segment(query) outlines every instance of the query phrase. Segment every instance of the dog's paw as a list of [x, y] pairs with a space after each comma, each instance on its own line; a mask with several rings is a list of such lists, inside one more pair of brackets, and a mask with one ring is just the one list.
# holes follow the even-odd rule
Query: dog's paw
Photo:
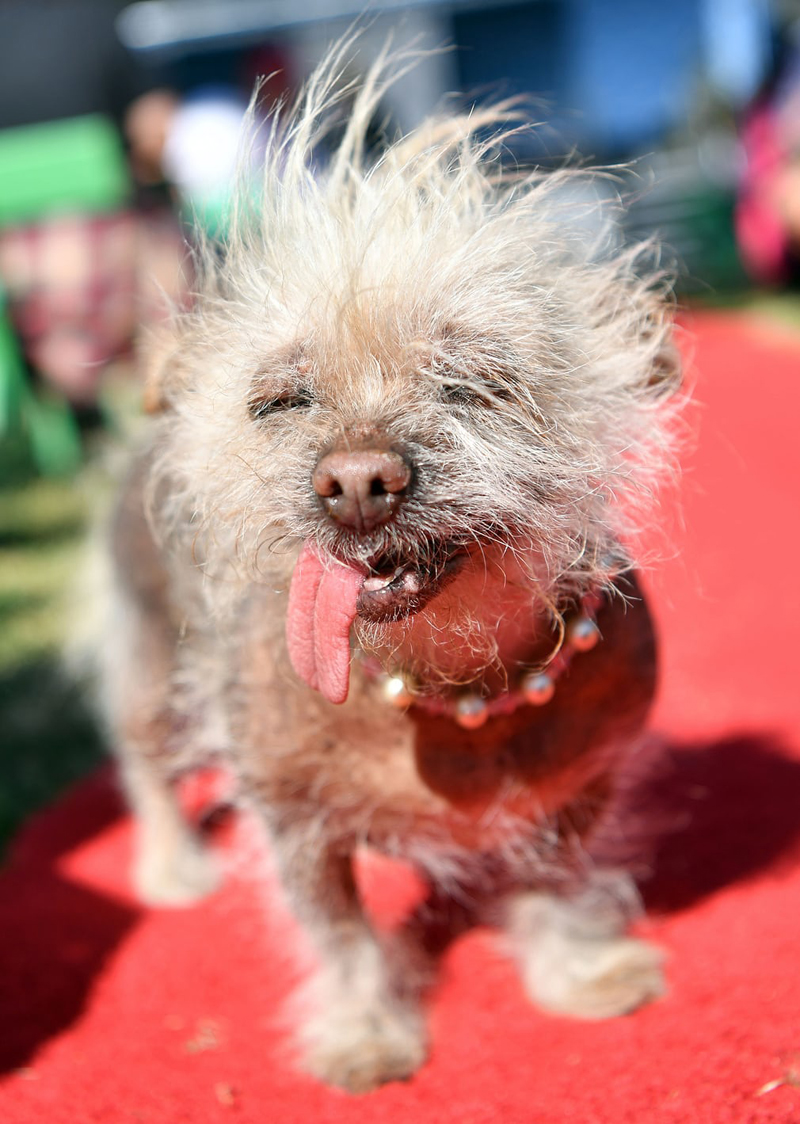
[[354, 1094], [364, 1094], [389, 1082], [408, 1080], [424, 1062], [427, 1052], [421, 1021], [405, 1018], [383, 1011], [367, 1013], [356, 1022], [345, 1025], [335, 1020], [326, 1021], [326, 1027], [315, 1026], [313, 1043], [305, 1052], [304, 1067], [319, 1080]]
[[643, 940], [622, 937], [614, 939], [583, 939], [553, 931], [544, 935], [523, 963], [523, 976], [530, 998], [540, 1006], [552, 1012], [587, 1019], [603, 1019], [629, 1013], [663, 994], [665, 988], [661, 952]]
[[146, 846], [142, 848], [135, 864], [133, 874], [134, 885], [138, 896], [146, 905], [159, 906], [185, 907], [196, 903], [216, 890], [222, 880], [222, 873], [213, 855], [198, 839], [188, 835], [169, 847]]

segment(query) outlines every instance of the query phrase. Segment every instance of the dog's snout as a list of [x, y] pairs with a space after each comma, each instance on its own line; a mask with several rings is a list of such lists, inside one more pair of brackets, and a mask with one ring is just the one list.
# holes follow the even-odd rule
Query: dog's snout
[[363, 449], [332, 451], [321, 458], [312, 475], [313, 486], [326, 512], [334, 521], [359, 533], [369, 532], [392, 519], [407, 494], [411, 481], [411, 468], [400, 454], [393, 451]]

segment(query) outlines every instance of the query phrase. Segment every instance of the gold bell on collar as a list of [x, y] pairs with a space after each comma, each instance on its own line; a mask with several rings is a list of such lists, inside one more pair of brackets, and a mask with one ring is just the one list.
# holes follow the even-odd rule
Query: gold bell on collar
[[384, 696], [387, 702], [398, 709], [404, 709], [411, 705], [413, 699], [407, 683], [401, 676], [392, 676], [386, 678], [383, 683], [382, 688]]

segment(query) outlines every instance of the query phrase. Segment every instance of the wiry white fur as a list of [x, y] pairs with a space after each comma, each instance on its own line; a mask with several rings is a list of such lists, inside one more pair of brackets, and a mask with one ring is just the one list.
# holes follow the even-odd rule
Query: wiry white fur
[[[280, 583], [288, 573], [301, 540], [313, 536], [328, 547], [335, 532], [321, 525], [308, 468], [341, 429], [368, 419], [408, 445], [418, 469], [419, 503], [405, 505], [408, 516], [375, 533], [381, 547], [425, 559], [434, 539], [500, 541], [526, 557], [536, 545], [535, 583], [546, 598], [552, 587], [604, 581], [619, 537], [631, 544], [655, 486], [670, 464], [674, 409], [664, 404], [677, 380], [664, 278], [649, 266], [653, 249], [647, 244], [609, 255], [572, 226], [562, 190], [579, 171], [518, 173], [499, 160], [510, 107], [427, 121], [372, 160], [366, 150], [365, 134], [387, 85], [412, 62], [408, 55], [381, 56], [358, 91], [336, 85], [350, 46], [344, 42], [326, 60], [295, 107], [272, 123], [260, 191], [241, 183], [225, 253], [208, 248], [201, 254], [199, 290], [193, 308], [175, 322], [176, 341], [165, 365], [163, 394], [171, 407], [162, 424], [159, 478], [168, 481], [159, 515], [175, 530], [187, 526], [208, 572], [219, 573], [236, 554], [245, 577]], [[245, 415], [254, 393], [268, 399], [300, 385], [314, 396], [314, 406], [255, 421]], [[343, 136], [325, 167], [316, 162], [317, 146], [351, 95], [355, 97]], [[471, 386], [475, 400], [464, 406], [442, 398], [442, 386]], [[341, 554], [358, 548], [338, 543]]]
[[[170, 770], [210, 748], [221, 749], [236, 770], [241, 789], [269, 827], [286, 892], [320, 960], [304, 997], [317, 1011], [301, 1018], [306, 1066], [332, 1083], [358, 1092], [413, 1073], [426, 1053], [419, 999], [435, 950], [419, 959], [373, 935], [361, 910], [349, 860], [361, 839], [412, 860], [432, 882], [432, 910], [444, 892], [479, 916], [502, 893], [526, 981], [533, 996], [557, 1010], [594, 1015], [633, 1009], [661, 987], [657, 956], [620, 936], [626, 910], [610, 908], [608, 932], [587, 928], [583, 901], [555, 902], [592, 876], [590, 857], [560, 835], [560, 810], [599, 799], [587, 786], [604, 773], [618, 747], [611, 733], [574, 765], [531, 785], [511, 767], [477, 804], [425, 786], [409, 720], [376, 706], [376, 686], [361, 674], [339, 713], [289, 677], [284, 640], [285, 591], [303, 541], [352, 564], [388, 557], [436, 574], [447, 559], [461, 558], [463, 569], [408, 621], [356, 625], [356, 641], [440, 690], [444, 683], [481, 683], [490, 664], [500, 685], [505, 670], [529, 665], [533, 642], [556, 636], [541, 614], [558, 611], [572, 595], [610, 581], [625, 563], [619, 543], [629, 546], [670, 459], [673, 407], [666, 404], [678, 380], [664, 280], [650, 265], [647, 245], [612, 254], [601, 235], [590, 245], [562, 191], [579, 172], [517, 174], [499, 160], [512, 107], [430, 120], [372, 160], [365, 139], [382, 94], [413, 57], [383, 54], [358, 90], [337, 84], [351, 45], [344, 42], [313, 76], [299, 104], [271, 127], [260, 189], [241, 183], [225, 251], [201, 249], [195, 303], [175, 319], [172, 339], [156, 361], [164, 410], [140, 471], [148, 475], [151, 520], [162, 541], [156, 550], [139, 511], [141, 481], [132, 481], [116, 531], [121, 597], [137, 614], [120, 639], [129, 656], [106, 669], [115, 682], [122, 751], [140, 764], [127, 775], [133, 801], [150, 824], [139, 877], [151, 898], [187, 898], [210, 882], [213, 873], [165, 803]], [[349, 535], [325, 517], [312, 484], [313, 469], [327, 450], [360, 434], [403, 452], [414, 479], [392, 519], [369, 534]], [[327, 164], [318, 160], [319, 144], [352, 97], [344, 131]], [[648, 625], [642, 617], [641, 700], [626, 704], [632, 716], [649, 691]]]

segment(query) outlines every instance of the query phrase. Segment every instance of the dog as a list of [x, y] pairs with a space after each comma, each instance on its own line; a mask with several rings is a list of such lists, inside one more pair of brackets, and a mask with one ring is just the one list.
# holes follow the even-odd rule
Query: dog
[[[348, 48], [340, 44], [313, 75], [299, 102], [271, 129], [260, 190], [240, 190], [224, 251], [200, 248], [196, 297], [154, 351], [147, 396], [155, 415], [116, 504], [108, 537], [114, 585], [104, 664], [105, 707], [129, 801], [140, 825], [134, 881], [148, 903], [189, 904], [217, 886], [215, 862], [180, 813], [172, 783], [179, 774], [216, 754], [234, 775], [238, 793], [265, 825], [288, 903], [315, 953], [297, 1031], [303, 1065], [319, 1079], [357, 1094], [411, 1076], [426, 1059], [424, 996], [447, 942], [477, 923], [504, 929], [529, 997], [548, 1010], [593, 1019], [628, 1013], [663, 992], [661, 954], [626, 931], [638, 898], [628, 874], [595, 867], [588, 843], [613, 793], [615, 772], [642, 730], [656, 681], [656, 644], [632, 558], [657, 485], [671, 472], [678, 364], [668, 287], [646, 246], [619, 250], [577, 228], [564, 194], [577, 172], [519, 172], [498, 158], [510, 129], [511, 106], [432, 118], [373, 157], [365, 138], [388, 83], [409, 64], [409, 55], [384, 52], [358, 88], [337, 86]], [[361, 844], [411, 862], [429, 886], [429, 896], [404, 926], [389, 936], [377, 936], [364, 916], [353, 871], [353, 853]], [[316, 163], [318, 144], [346, 103], [350, 110], [324, 165]]]

